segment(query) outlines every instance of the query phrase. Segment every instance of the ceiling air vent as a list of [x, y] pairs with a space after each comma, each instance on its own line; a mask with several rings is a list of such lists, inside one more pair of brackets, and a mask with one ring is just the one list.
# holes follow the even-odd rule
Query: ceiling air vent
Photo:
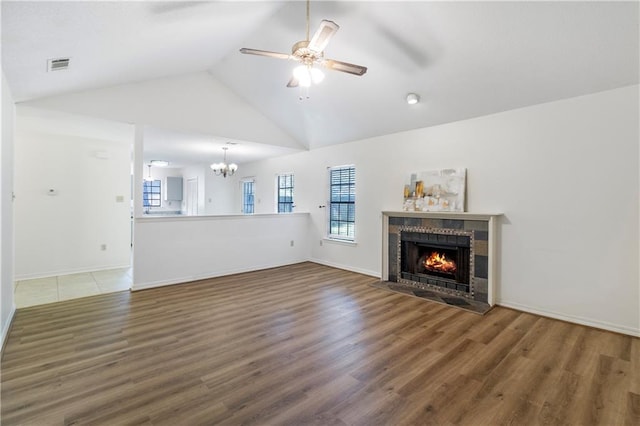
[[52, 71], [65, 70], [69, 67], [70, 58], [57, 58], [55, 59], [49, 59], [47, 62], [48, 66], [47, 67], [48, 72]]

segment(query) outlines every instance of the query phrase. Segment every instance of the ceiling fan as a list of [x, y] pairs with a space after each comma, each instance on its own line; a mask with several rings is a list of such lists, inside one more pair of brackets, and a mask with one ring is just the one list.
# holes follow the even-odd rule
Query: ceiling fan
[[307, 0], [306, 9], [306, 39], [298, 42], [293, 45], [291, 54], [283, 53], [247, 48], [241, 48], [240, 52], [244, 54], [250, 54], [271, 57], [281, 59], [290, 59], [301, 63], [302, 65], [294, 69], [293, 76], [288, 83], [286, 87], [309, 87], [312, 82], [317, 84], [325, 77], [320, 70], [314, 67], [314, 63], [325, 68], [360, 76], [366, 73], [367, 67], [362, 66], [336, 60], [324, 58], [324, 50], [330, 40], [339, 28], [335, 22], [328, 20], [322, 20], [319, 27], [310, 40], [309, 35], [309, 0]]

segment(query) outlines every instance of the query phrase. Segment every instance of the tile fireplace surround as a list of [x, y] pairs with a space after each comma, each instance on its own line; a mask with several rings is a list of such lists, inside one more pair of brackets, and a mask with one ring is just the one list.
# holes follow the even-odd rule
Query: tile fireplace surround
[[[383, 216], [382, 269], [382, 281], [397, 283], [413, 287], [417, 290], [428, 290], [446, 296], [462, 297], [472, 301], [493, 306], [495, 302], [495, 294], [498, 284], [498, 280], [496, 272], [497, 252], [497, 222], [501, 214], [478, 214], [462, 212], [404, 212], [384, 211]], [[400, 267], [400, 236], [401, 232], [433, 233], [438, 235], [455, 236], [466, 236], [471, 242], [471, 252], [470, 291], [466, 293], [421, 282], [414, 282], [402, 278]]]

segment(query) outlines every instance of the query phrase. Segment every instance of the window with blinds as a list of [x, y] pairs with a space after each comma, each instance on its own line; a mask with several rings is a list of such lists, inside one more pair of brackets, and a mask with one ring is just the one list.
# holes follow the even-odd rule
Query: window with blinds
[[338, 166], [329, 169], [329, 221], [328, 225], [329, 229], [328, 236], [329, 238], [353, 241], [355, 237], [355, 166]]

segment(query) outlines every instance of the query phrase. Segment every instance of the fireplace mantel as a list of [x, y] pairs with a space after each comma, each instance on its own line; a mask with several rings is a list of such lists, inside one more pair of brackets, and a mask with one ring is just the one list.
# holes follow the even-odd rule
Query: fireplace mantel
[[[497, 273], [498, 251], [497, 247], [498, 237], [498, 229], [497, 224], [502, 214], [498, 213], [445, 212], [419, 212], [397, 211], [383, 211], [382, 254], [382, 281], [393, 281], [394, 277], [390, 277], [389, 261], [390, 257], [390, 235], [394, 237], [397, 227], [406, 225], [421, 226], [426, 228], [465, 229], [476, 230], [480, 232], [486, 232], [487, 267], [486, 292], [487, 303], [492, 306], [495, 302], [495, 297], [499, 282], [499, 277]], [[434, 226], [435, 222], [441, 226]]]
[[475, 220], [486, 221], [490, 221], [500, 217], [502, 213], [485, 214], [466, 212], [422, 212], [400, 211], [382, 211], [383, 216], [392, 217], [407, 217], [424, 218], [447, 219]]

